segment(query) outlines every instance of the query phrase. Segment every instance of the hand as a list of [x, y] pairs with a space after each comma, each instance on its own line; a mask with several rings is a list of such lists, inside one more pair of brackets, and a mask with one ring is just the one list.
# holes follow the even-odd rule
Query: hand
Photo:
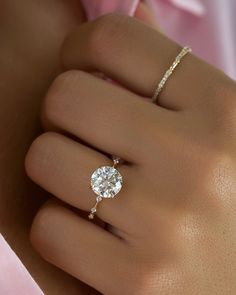
[[[52, 201], [44, 206], [37, 215], [32, 228], [32, 241], [35, 247], [44, 258], [104, 294], [120, 295], [185, 294], [218, 295], [236, 293], [236, 186], [236, 142], [235, 138], [236, 124], [236, 84], [222, 73], [190, 54], [185, 57], [165, 86], [156, 106], [141, 97], [152, 96], [154, 89], [180, 50], [179, 46], [159, 33], [128, 17], [117, 15], [108, 15], [81, 26], [67, 40], [61, 54], [66, 71], [56, 79], [48, 92], [43, 109], [43, 121], [48, 131], [33, 143], [26, 160], [26, 168], [29, 176], [37, 183], [64, 202]], [[94, 205], [95, 196], [89, 187], [91, 173], [101, 165], [112, 164], [108, 154], [118, 155], [126, 161], [119, 169], [124, 178], [124, 186], [117, 198], [100, 202], [97, 214], [100, 219], [109, 225], [108, 230], [83, 218], [74, 208], [87, 211]], [[87, 73], [94, 70], [100, 71], [125, 87], [115, 85]]]

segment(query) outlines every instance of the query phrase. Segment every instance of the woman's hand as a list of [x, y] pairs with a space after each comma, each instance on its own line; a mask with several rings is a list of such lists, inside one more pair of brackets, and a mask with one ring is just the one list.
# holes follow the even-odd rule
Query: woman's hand
[[[236, 84], [222, 73], [192, 55], [186, 56], [168, 81], [159, 98], [157, 106], [141, 98], [152, 95], [156, 86], [180, 50], [179, 46], [159, 33], [135, 20], [121, 15], [108, 15], [81, 26], [66, 41], [62, 54], [65, 69], [70, 70], [59, 76], [52, 85], [46, 98], [43, 113], [43, 122], [48, 130], [33, 143], [26, 160], [26, 168], [29, 176], [41, 186], [70, 206], [58, 201], [49, 202], [39, 211], [32, 228], [32, 241], [35, 247], [45, 259], [105, 294], [119, 295], [158, 294], [219, 295], [236, 293], [236, 147]], [[108, 230], [83, 218], [73, 207], [87, 211], [94, 205], [95, 196], [89, 187], [91, 173], [100, 166], [112, 163], [107, 154], [116, 154], [126, 161], [119, 169], [124, 179], [124, 186], [117, 198], [100, 202], [97, 214], [100, 219], [109, 225]], [[92, 75], [90, 71], [99, 71], [126, 87], [117, 86]]]

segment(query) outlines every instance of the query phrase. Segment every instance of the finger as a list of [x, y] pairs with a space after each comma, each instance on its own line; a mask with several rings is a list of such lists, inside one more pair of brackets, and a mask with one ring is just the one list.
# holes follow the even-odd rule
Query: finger
[[[130, 162], [135, 163], [141, 163], [146, 162], [147, 145], [151, 154], [156, 152], [151, 150], [162, 135], [167, 136], [176, 125], [176, 113], [167, 111], [148, 102], [140, 99], [140, 97], [122, 88], [84, 72], [78, 71], [69, 71], [58, 77], [53, 84], [46, 98], [43, 117], [48, 123], [47, 125], [55, 126], [60, 129], [68, 132], [88, 143], [92, 146], [104, 152], [117, 155]], [[149, 134], [154, 134], [151, 138]]]
[[122, 284], [123, 272], [127, 267], [129, 257], [128, 249], [123, 241], [117, 238], [96, 225], [81, 218], [73, 212], [57, 203], [51, 201], [41, 209], [37, 215], [32, 227], [31, 234], [31, 240], [34, 246], [44, 259], [55, 265], [75, 277], [101, 292], [103, 294], [114, 294], [114, 285], [117, 284], [116, 289], [119, 292], [116, 294], [122, 294]]
[[[112, 161], [102, 154], [57, 133], [45, 133], [36, 140], [31, 147], [26, 158], [26, 169], [27, 173], [32, 180], [51, 193], [65, 202], [77, 208], [88, 211], [93, 207], [96, 201], [96, 196], [90, 187], [90, 178], [95, 169], [102, 166], [111, 165]], [[97, 216], [104, 221], [116, 227], [121, 227], [123, 231], [131, 227], [134, 222], [135, 215], [127, 221], [129, 213], [128, 210], [134, 203], [133, 196], [140, 195], [140, 189], [136, 183], [133, 170], [130, 166], [121, 165], [118, 169], [124, 178], [124, 183], [122, 188], [118, 195], [113, 199], [107, 199], [102, 201], [99, 205], [97, 211]]]
[[158, 25], [155, 14], [153, 12], [151, 8], [146, 2], [140, 2], [137, 7], [134, 17], [142, 21], [146, 24], [151, 26], [152, 27], [156, 29], [158, 29]]
[[[62, 52], [62, 59], [66, 69], [78, 68], [84, 70], [99, 70], [128, 88], [145, 96], [152, 96], [157, 85], [180, 51], [180, 46], [155, 30], [143, 24], [137, 20], [123, 15], [115, 15], [111, 14], [100, 18], [92, 22], [84, 24], [79, 27], [69, 36], [64, 45]], [[189, 53], [182, 61], [168, 81], [159, 98], [159, 103], [163, 106], [174, 109], [181, 109], [193, 104], [198, 103], [206, 89], [210, 88], [212, 84], [212, 68]]]

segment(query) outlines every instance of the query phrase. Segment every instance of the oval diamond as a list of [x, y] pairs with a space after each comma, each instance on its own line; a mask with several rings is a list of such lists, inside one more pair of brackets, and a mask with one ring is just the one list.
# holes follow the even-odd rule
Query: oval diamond
[[109, 166], [103, 166], [94, 171], [94, 172], [91, 177], [91, 187], [95, 194], [99, 195], [103, 198], [113, 198], [118, 194], [122, 187], [123, 180], [121, 175], [117, 169], [113, 167]]

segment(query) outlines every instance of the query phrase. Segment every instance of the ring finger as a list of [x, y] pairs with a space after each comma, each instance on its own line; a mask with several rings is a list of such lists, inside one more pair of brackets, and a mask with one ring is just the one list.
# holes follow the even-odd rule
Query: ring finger
[[[101, 166], [109, 165], [110, 166], [112, 162], [109, 158], [94, 150], [57, 133], [49, 132], [40, 136], [32, 145], [28, 153], [26, 160], [26, 170], [31, 179], [48, 191], [70, 205], [83, 210], [88, 211], [94, 206], [96, 200], [96, 196], [89, 187], [91, 175], [95, 169]], [[140, 188], [135, 185], [135, 181], [134, 171], [131, 166], [121, 165], [118, 169], [125, 178], [124, 185], [120, 192], [118, 197], [112, 200], [107, 199], [99, 203], [97, 214], [102, 220], [122, 230], [127, 230], [134, 222], [133, 218], [135, 218], [134, 213], [132, 218], [128, 217], [129, 211], [133, 206], [134, 200], [133, 196], [140, 196]]]

